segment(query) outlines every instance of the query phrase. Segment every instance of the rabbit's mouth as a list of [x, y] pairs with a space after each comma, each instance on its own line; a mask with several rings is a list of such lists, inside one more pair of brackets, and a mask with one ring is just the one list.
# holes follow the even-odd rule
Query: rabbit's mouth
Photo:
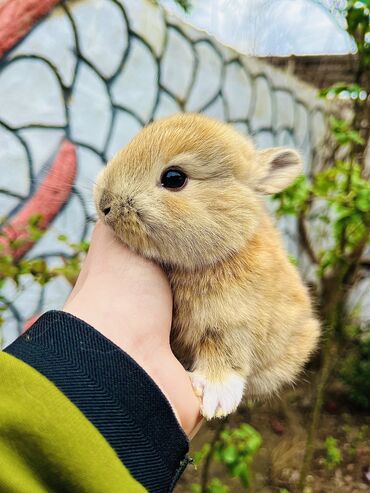
[[158, 249], [150, 227], [145, 221], [143, 212], [135, 208], [132, 204], [122, 203], [119, 205], [111, 202], [108, 206], [104, 201], [100, 201], [98, 214], [105, 224], [111, 228], [119, 240], [126, 244], [129, 248], [143, 256], [149, 258], [154, 259], [158, 259]]

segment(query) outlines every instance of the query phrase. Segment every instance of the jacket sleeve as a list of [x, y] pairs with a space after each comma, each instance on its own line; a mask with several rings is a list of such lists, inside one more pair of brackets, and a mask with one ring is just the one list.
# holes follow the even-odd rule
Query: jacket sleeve
[[78, 492], [170, 493], [187, 464], [188, 442], [166, 398], [150, 377], [125, 353], [88, 324], [67, 313], [52, 311], [45, 314], [24, 334], [0, 354], [0, 491], [12, 493]]

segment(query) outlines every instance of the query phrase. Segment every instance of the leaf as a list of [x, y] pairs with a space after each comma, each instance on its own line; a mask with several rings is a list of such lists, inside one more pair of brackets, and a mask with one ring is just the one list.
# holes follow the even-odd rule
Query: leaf
[[207, 443], [203, 445], [203, 446], [199, 451], [195, 452], [193, 456], [194, 464], [197, 465], [201, 464], [201, 463], [209, 453], [211, 447], [209, 443]]
[[231, 469], [232, 476], [239, 477], [248, 473], [248, 467], [246, 463], [244, 462], [238, 462], [238, 463], [234, 465]]
[[227, 447], [222, 451], [222, 458], [225, 463], [229, 464], [234, 463], [238, 456], [238, 453], [236, 447], [232, 445], [231, 445]]
[[299, 261], [297, 257], [290, 255], [288, 255], [289, 260], [294, 266], [298, 266], [299, 265]]
[[229, 488], [225, 485], [217, 478], [213, 478], [207, 488], [207, 493], [229, 493]]
[[363, 212], [370, 212], [370, 203], [369, 198], [367, 195], [363, 194], [364, 195], [358, 195], [355, 201], [355, 206], [356, 204], [357, 209]]
[[337, 441], [334, 437], [330, 436], [325, 440], [326, 456], [325, 462], [328, 468], [331, 469], [342, 462], [342, 455], [340, 449], [338, 448]]
[[44, 217], [40, 214], [32, 214], [28, 220], [28, 225], [32, 227], [38, 227], [40, 224], [43, 218]]
[[262, 439], [260, 435], [256, 433], [254, 435], [250, 437], [247, 443], [247, 448], [250, 453], [255, 453], [260, 447], [262, 443]]

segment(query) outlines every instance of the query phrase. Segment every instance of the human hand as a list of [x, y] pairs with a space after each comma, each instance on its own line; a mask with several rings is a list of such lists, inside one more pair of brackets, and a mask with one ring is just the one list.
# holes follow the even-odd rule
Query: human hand
[[99, 221], [95, 226], [89, 251], [76, 284], [64, 307], [64, 311], [71, 313], [91, 325], [132, 357], [153, 379], [168, 399], [184, 431], [190, 436], [194, 435], [200, 425], [199, 400], [195, 395], [187, 373], [172, 352], [169, 341], [172, 319], [172, 295], [168, 279], [158, 265], [137, 255], [116, 239], [111, 229]]

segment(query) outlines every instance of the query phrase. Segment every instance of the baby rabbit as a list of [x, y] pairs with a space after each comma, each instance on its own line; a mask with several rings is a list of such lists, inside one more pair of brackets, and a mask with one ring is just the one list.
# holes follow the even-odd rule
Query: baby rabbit
[[189, 372], [195, 391], [202, 398], [202, 413], [208, 419], [227, 415], [236, 409], [245, 392], [249, 398], [274, 392], [285, 382], [292, 382], [316, 346], [320, 330], [311, 306], [309, 297], [297, 271], [285, 254], [280, 237], [266, 211], [261, 197], [283, 190], [301, 173], [301, 159], [294, 150], [283, 148], [256, 150], [252, 143], [230, 126], [199, 114], [179, 114], [155, 122], [142, 129], [127, 146], [116, 154], [99, 176], [95, 191], [95, 198], [98, 214], [131, 249], [160, 264], [167, 273], [172, 287], [174, 304], [171, 345], [175, 354]]

